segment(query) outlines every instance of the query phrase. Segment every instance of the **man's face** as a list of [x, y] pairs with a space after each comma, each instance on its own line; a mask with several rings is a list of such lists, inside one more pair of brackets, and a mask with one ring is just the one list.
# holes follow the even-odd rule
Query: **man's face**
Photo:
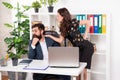
[[32, 29], [32, 34], [41, 38], [42, 34], [43, 36], [42, 30], [39, 30], [38, 27], [36, 27]]

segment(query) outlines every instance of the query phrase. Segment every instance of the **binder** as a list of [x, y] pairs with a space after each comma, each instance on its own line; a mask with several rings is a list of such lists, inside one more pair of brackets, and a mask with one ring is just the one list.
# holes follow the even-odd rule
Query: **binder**
[[94, 33], [98, 33], [99, 25], [99, 15], [94, 15]]
[[102, 15], [99, 15], [99, 28], [98, 32], [101, 33], [102, 33]]
[[[77, 20], [81, 21], [82, 20], [82, 16], [81, 15], [77, 15], [76, 18]], [[81, 34], [82, 32], [82, 27], [83, 26], [79, 25], [79, 30]]]
[[104, 13], [102, 16], [102, 32], [103, 34], [106, 33], [106, 15]]
[[90, 33], [94, 33], [94, 23], [93, 25], [94, 21], [94, 15], [90, 14], [92, 15], [88, 14], [90, 15], [87, 15], [87, 19], [90, 20]]
[[[82, 33], [85, 33], [86, 27], [85, 25], [82, 25]], [[86, 15], [82, 15], [82, 20], [86, 20]]]

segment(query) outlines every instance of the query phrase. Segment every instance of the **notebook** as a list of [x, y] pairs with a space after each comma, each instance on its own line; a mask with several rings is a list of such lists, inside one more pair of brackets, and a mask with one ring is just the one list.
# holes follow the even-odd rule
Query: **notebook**
[[22, 64], [29, 64], [33, 61], [30, 59], [24, 59], [19, 62], [20, 66]]
[[48, 50], [48, 54], [49, 52], [48, 57], [48, 65], [51, 67], [79, 67], [79, 48], [77, 47], [49, 47]]

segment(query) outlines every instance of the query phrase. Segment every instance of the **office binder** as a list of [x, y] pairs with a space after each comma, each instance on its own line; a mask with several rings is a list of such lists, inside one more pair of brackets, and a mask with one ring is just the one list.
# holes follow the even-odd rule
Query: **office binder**
[[99, 15], [94, 15], [94, 33], [98, 33], [99, 25]]
[[[82, 33], [85, 33], [86, 27], [86, 25], [82, 25]], [[82, 15], [82, 20], [86, 20], [86, 15]]]
[[90, 33], [94, 33], [94, 23], [93, 25], [94, 21], [94, 16], [92, 14], [88, 14], [90, 15], [87, 15], [87, 19], [90, 20]]
[[106, 15], [104, 13], [102, 16], [102, 32], [103, 34], [106, 33]]
[[[82, 20], [82, 16], [81, 15], [77, 15], [76, 18], [77, 20], [81, 21]], [[83, 26], [79, 25], [79, 30], [81, 34], [82, 32], [82, 27]]]
[[101, 33], [102, 33], [102, 15], [99, 15], [99, 28], [98, 32]]

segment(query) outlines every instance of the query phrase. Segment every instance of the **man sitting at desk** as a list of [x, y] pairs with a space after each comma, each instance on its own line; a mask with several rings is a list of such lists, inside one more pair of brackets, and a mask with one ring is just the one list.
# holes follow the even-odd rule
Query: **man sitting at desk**
[[[31, 59], [46, 60], [48, 60], [48, 49], [47, 48], [51, 46], [59, 46], [61, 45], [50, 38], [46, 37], [44, 37], [43, 32], [44, 34], [44, 29], [45, 29], [44, 25], [40, 23], [37, 24], [34, 24], [32, 27], [32, 31], [33, 37], [31, 41], [30, 40], [29, 49], [28, 58]], [[56, 78], [56, 80], [70, 80], [70, 76], [65, 76], [57, 75], [43, 74], [34, 73], [33, 76], [33, 80], [47, 80], [44, 78], [50, 77], [51, 76]]]

